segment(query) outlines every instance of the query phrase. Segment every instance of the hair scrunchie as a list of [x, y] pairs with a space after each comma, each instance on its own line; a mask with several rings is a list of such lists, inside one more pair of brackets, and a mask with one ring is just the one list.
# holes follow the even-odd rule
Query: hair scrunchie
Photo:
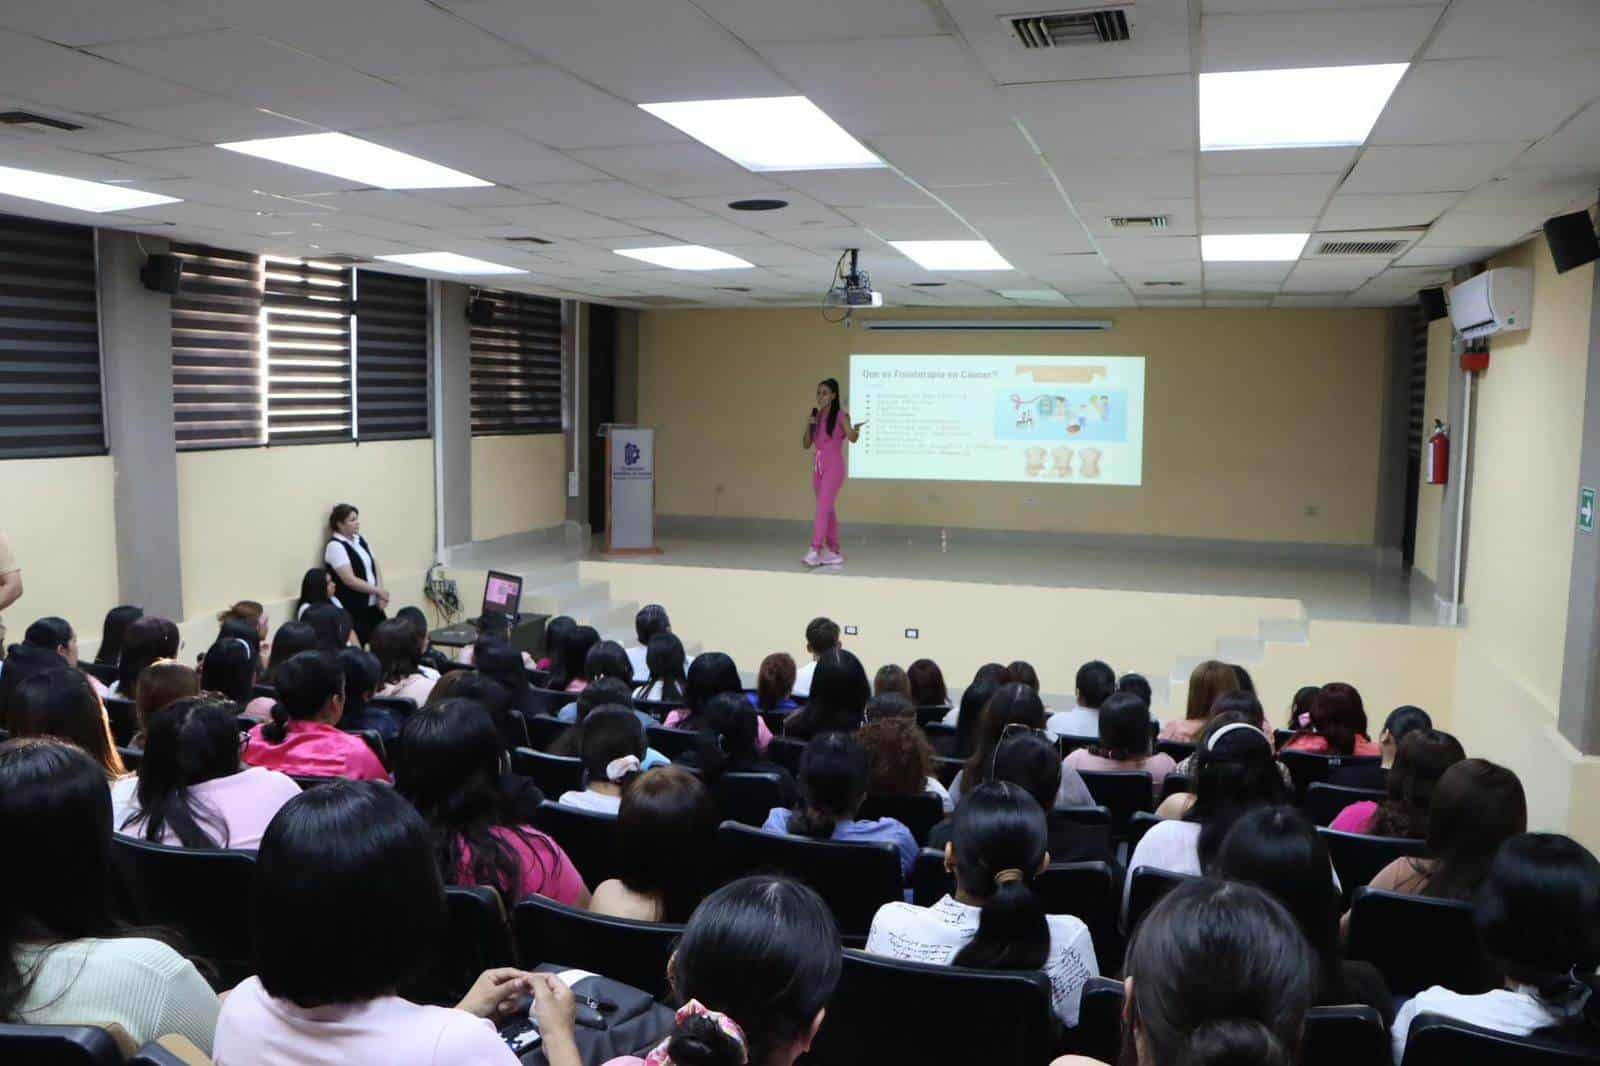
[[[743, 1029], [734, 1020], [723, 1013], [711, 1010], [696, 1000], [690, 999], [675, 1014], [675, 1023], [680, 1026], [691, 1018], [703, 1018], [713, 1023], [720, 1032], [731, 1040], [739, 1049], [741, 1063], [748, 1063], [748, 1045]], [[644, 1060], [647, 1066], [673, 1066], [668, 1050], [670, 1038], [649, 1053]]]
[[1024, 874], [1022, 870], [1015, 868], [1009, 868], [1000, 871], [995, 875], [994, 880], [997, 886], [1002, 886], [1009, 883], [1024, 880]]
[[630, 774], [640, 772], [641, 764], [639, 758], [630, 754], [613, 760], [606, 765], [606, 779], [614, 784], [622, 781]]

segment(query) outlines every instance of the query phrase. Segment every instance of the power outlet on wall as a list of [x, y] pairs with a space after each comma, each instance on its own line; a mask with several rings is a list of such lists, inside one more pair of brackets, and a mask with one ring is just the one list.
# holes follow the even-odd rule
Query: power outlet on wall
[[919, 629], [915, 628], [906, 628], [904, 631], [905, 638], [912, 640], [919, 639]]
[[858, 635], [858, 627], [854, 625], [847, 625], [843, 626], [843, 635], [853, 636]]
[[577, 472], [569, 472], [567, 476], [567, 494], [569, 498], [577, 498], [580, 494], [580, 489], [579, 476]]

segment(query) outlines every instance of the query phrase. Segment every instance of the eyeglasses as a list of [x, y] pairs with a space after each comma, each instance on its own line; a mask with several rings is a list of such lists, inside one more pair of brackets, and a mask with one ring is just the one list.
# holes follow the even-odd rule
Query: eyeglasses
[[1000, 749], [1008, 739], [1029, 734], [1039, 734], [1050, 740], [1049, 735], [1045, 729], [1028, 726], [1020, 722], [1012, 722], [1005, 726], [995, 744], [991, 757], [991, 764], [986, 780], [991, 781], [995, 779], [995, 770]]

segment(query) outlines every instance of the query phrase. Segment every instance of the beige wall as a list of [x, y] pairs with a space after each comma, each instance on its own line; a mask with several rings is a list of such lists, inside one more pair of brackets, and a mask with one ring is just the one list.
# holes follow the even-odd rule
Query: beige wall
[[658, 509], [664, 514], [810, 519], [809, 460], [798, 444], [816, 381], [829, 375], [847, 382], [849, 353], [1115, 354], [1147, 357], [1144, 485], [1093, 489], [968, 483], [864, 481], [846, 486], [840, 506], [842, 521], [1363, 545], [1374, 543], [1387, 335], [1384, 311], [1137, 310], [1093, 313], [1115, 321], [1110, 333], [1080, 335], [879, 334], [827, 324], [817, 311], [648, 311], [641, 316], [639, 420], [658, 427]]
[[1442, 511], [1445, 486], [1427, 484], [1428, 462], [1427, 437], [1436, 418], [1445, 422], [1459, 442], [1458, 418], [1449, 409], [1449, 375], [1453, 326], [1449, 318], [1432, 321], [1428, 326], [1426, 380], [1423, 412], [1424, 442], [1419, 482], [1414, 567], [1438, 587], [1440, 580], [1438, 572], [1438, 539], [1441, 522], [1445, 520]]
[[485, 540], [558, 525], [566, 519], [565, 435], [558, 434], [473, 437], [471, 444], [472, 492], [472, 539]]
[[27, 623], [50, 614], [67, 619], [87, 642], [90, 637], [97, 644], [104, 613], [119, 602], [113, 485], [113, 460], [107, 456], [75, 458], [0, 461], [0, 526], [11, 542], [23, 574], [24, 596], [6, 611], [7, 643], [20, 640]]

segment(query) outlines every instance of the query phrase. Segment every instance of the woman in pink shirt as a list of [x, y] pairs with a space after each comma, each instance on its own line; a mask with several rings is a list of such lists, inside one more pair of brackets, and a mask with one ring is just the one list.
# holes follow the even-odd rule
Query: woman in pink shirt
[[429, 830], [414, 809], [392, 789], [371, 783], [338, 782], [297, 795], [273, 819], [262, 842], [249, 914], [258, 971], [230, 992], [217, 1021], [213, 1058], [218, 1066], [304, 1066], [316, 1063], [383, 1063], [387, 1066], [517, 1066], [518, 1061], [494, 1028], [531, 989], [531, 975], [509, 967], [484, 972], [455, 1008], [419, 1005], [396, 994], [428, 970], [447, 929], [446, 903]]
[[[684, 707], [670, 712], [664, 722], [665, 727], [689, 730], [705, 729], [705, 711], [712, 697], [722, 693], [735, 693], [744, 698], [742, 684], [736, 664], [728, 655], [718, 652], [706, 652], [697, 656], [688, 671], [683, 692]], [[756, 752], [766, 753], [773, 735], [764, 720], [757, 717]]]
[[1367, 737], [1367, 719], [1359, 692], [1346, 683], [1331, 683], [1323, 686], [1312, 700], [1309, 714], [1311, 727], [1298, 733], [1283, 746], [1282, 750], [1324, 755], [1375, 757], [1381, 754], [1379, 746]]
[[1150, 712], [1146, 701], [1131, 692], [1118, 692], [1107, 698], [1100, 708], [1098, 718], [1099, 743], [1089, 748], [1074, 749], [1066, 758], [1066, 765], [1080, 772], [1144, 771], [1151, 775], [1155, 798], [1160, 796], [1165, 777], [1176, 769], [1173, 759], [1165, 753], [1151, 754]]
[[272, 709], [272, 721], [252, 729], [242, 757], [246, 763], [298, 777], [342, 777], [357, 780], [390, 780], [380, 760], [360, 737], [337, 729], [344, 708], [344, 674], [334, 654], [307, 650], [280, 664], [273, 676], [278, 698]]
[[829, 378], [818, 383], [816, 397], [817, 405], [812, 411], [803, 435], [802, 447], [809, 450], [815, 447], [813, 487], [816, 498], [816, 512], [811, 545], [803, 560], [807, 566], [842, 564], [839, 524], [836, 512], [836, 501], [848, 473], [844, 447], [846, 442], [855, 443], [865, 422], [851, 424], [849, 412], [841, 407], [837, 379]]
[[488, 710], [448, 700], [452, 707], [420, 710], [407, 720], [402, 733], [395, 786], [425, 818], [434, 836], [436, 857], [445, 883], [496, 887], [508, 906], [527, 895], [542, 895], [569, 906], [587, 907], [591, 893], [563, 849], [544, 833], [505, 817], [499, 785], [504, 749], [500, 734]]
[[163, 844], [200, 848], [257, 849], [267, 825], [280, 808], [301, 791], [297, 783], [283, 774], [258, 767], [241, 767], [237, 704], [208, 697], [191, 697], [172, 702], [151, 717], [139, 774], [112, 784], [113, 824], [119, 832]]
[[1426, 839], [1434, 787], [1447, 769], [1466, 758], [1460, 741], [1448, 733], [1427, 728], [1407, 734], [1399, 746], [1393, 766], [1387, 775], [1387, 797], [1383, 802], [1361, 801], [1345, 807], [1332, 821], [1330, 827], [1336, 831], [1391, 837]]

